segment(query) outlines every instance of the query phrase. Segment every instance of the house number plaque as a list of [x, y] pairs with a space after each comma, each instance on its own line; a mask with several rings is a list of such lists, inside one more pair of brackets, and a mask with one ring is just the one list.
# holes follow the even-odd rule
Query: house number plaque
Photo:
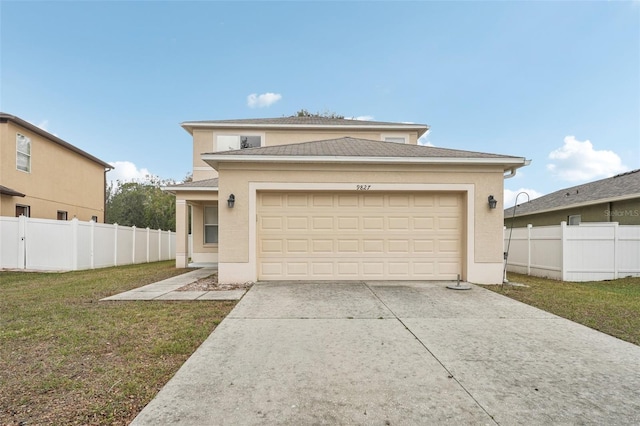
[[370, 190], [371, 186], [372, 185], [356, 185], [356, 190], [361, 191], [363, 191]]

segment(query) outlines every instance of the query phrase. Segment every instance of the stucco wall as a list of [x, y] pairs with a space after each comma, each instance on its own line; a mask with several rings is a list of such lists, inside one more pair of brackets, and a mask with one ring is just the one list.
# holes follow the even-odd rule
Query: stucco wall
[[[87, 221], [97, 215], [99, 223], [104, 221], [105, 178], [103, 166], [11, 122], [0, 124], [2, 141], [0, 145], [0, 184], [25, 194], [25, 197], [2, 197], [0, 208], [0, 216], [15, 216], [15, 204], [29, 205], [31, 217], [37, 218], [56, 219], [58, 210], [67, 211], [68, 219], [76, 217], [80, 220]], [[17, 132], [31, 139], [31, 172], [26, 172], [16, 169], [16, 136]]]
[[[503, 216], [502, 212], [503, 172], [502, 167], [489, 167], [485, 166], [467, 167], [408, 165], [368, 165], [358, 164], [340, 165], [318, 164], [221, 164], [219, 168], [220, 178], [219, 192], [221, 199], [226, 199], [231, 192], [235, 195], [236, 203], [233, 209], [222, 206], [219, 211], [220, 229], [220, 262], [239, 265], [249, 262], [250, 250], [249, 222], [256, 219], [249, 214], [250, 183], [261, 182], [304, 183], [316, 184], [327, 183], [349, 183], [358, 184], [395, 184], [399, 185], [414, 184], [465, 184], [473, 188], [473, 233], [468, 244], [473, 246], [473, 264], [490, 264], [494, 274], [493, 281], [500, 282], [500, 268], [503, 258], [502, 236]], [[497, 209], [488, 209], [487, 198], [491, 194], [498, 199]], [[225, 273], [221, 268], [221, 277]]]

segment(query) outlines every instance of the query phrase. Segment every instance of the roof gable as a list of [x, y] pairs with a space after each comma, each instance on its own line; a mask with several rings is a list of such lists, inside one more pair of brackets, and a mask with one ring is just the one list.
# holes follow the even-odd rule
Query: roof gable
[[[606, 200], [632, 198], [640, 197], [640, 169], [636, 169], [628, 172], [619, 174], [612, 177], [559, 190], [532, 200], [530, 202], [519, 204], [516, 209], [517, 217], [549, 211], [584, 205], [595, 204], [599, 201], [606, 202]], [[504, 210], [505, 218], [509, 218], [513, 215], [514, 206]]]

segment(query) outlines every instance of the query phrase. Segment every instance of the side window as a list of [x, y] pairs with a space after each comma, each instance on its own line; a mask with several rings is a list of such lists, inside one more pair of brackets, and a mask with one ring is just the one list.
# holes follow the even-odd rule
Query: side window
[[406, 143], [406, 141], [404, 137], [386, 137], [383, 139], [387, 142], [402, 143], [402, 144]]
[[218, 244], [218, 211], [217, 206], [205, 206], [204, 211], [204, 244]]
[[67, 221], [67, 216], [68, 215], [67, 211], [57, 211], [57, 220]]
[[16, 205], [15, 212], [16, 210], [16, 217], [22, 216], [29, 217], [30, 217], [30, 207], [25, 205]]
[[98, 217], [96, 216], [92, 216], [91, 218], [91, 222], [92, 221], [97, 223], [98, 221]]
[[262, 137], [258, 135], [218, 135], [216, 139], [216, 151], [220, 151], [235, 150], [249, 148], [260, 147], [262, 144]]
[[16, 137], [16, 168], [21, 171], [30, 172], [31, 168], [31, 140], [27, 137], [17, 132]]
[[580, 225], [581, 221], [581, 215], [572, 215], [568, 216], [568, 225]]

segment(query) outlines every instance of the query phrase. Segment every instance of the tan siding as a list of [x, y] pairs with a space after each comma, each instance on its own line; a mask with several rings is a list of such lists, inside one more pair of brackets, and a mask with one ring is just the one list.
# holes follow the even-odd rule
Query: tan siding
[[[104, 167], [45, 138], [10, 122], [0, 125], [4, 129], [2, 135], [2, 146], [0, 183], [25, 194], [24, 198], [12, 197], [7, 203], [7, 197], [3, 197], [2, 208], [2, 215], [11, 216], [15, 215], [15, 204], [30, 205], [32, 217], [56, 219], [58, 210], [67, 211], [69, 219], [76, 217], [81, 220], [90, 220], [92, 216], [97, 216], [99, 221], [104, 221]], [[16, 132], [31, 138], [31, 172], [27, 173], [16, 169]]]

